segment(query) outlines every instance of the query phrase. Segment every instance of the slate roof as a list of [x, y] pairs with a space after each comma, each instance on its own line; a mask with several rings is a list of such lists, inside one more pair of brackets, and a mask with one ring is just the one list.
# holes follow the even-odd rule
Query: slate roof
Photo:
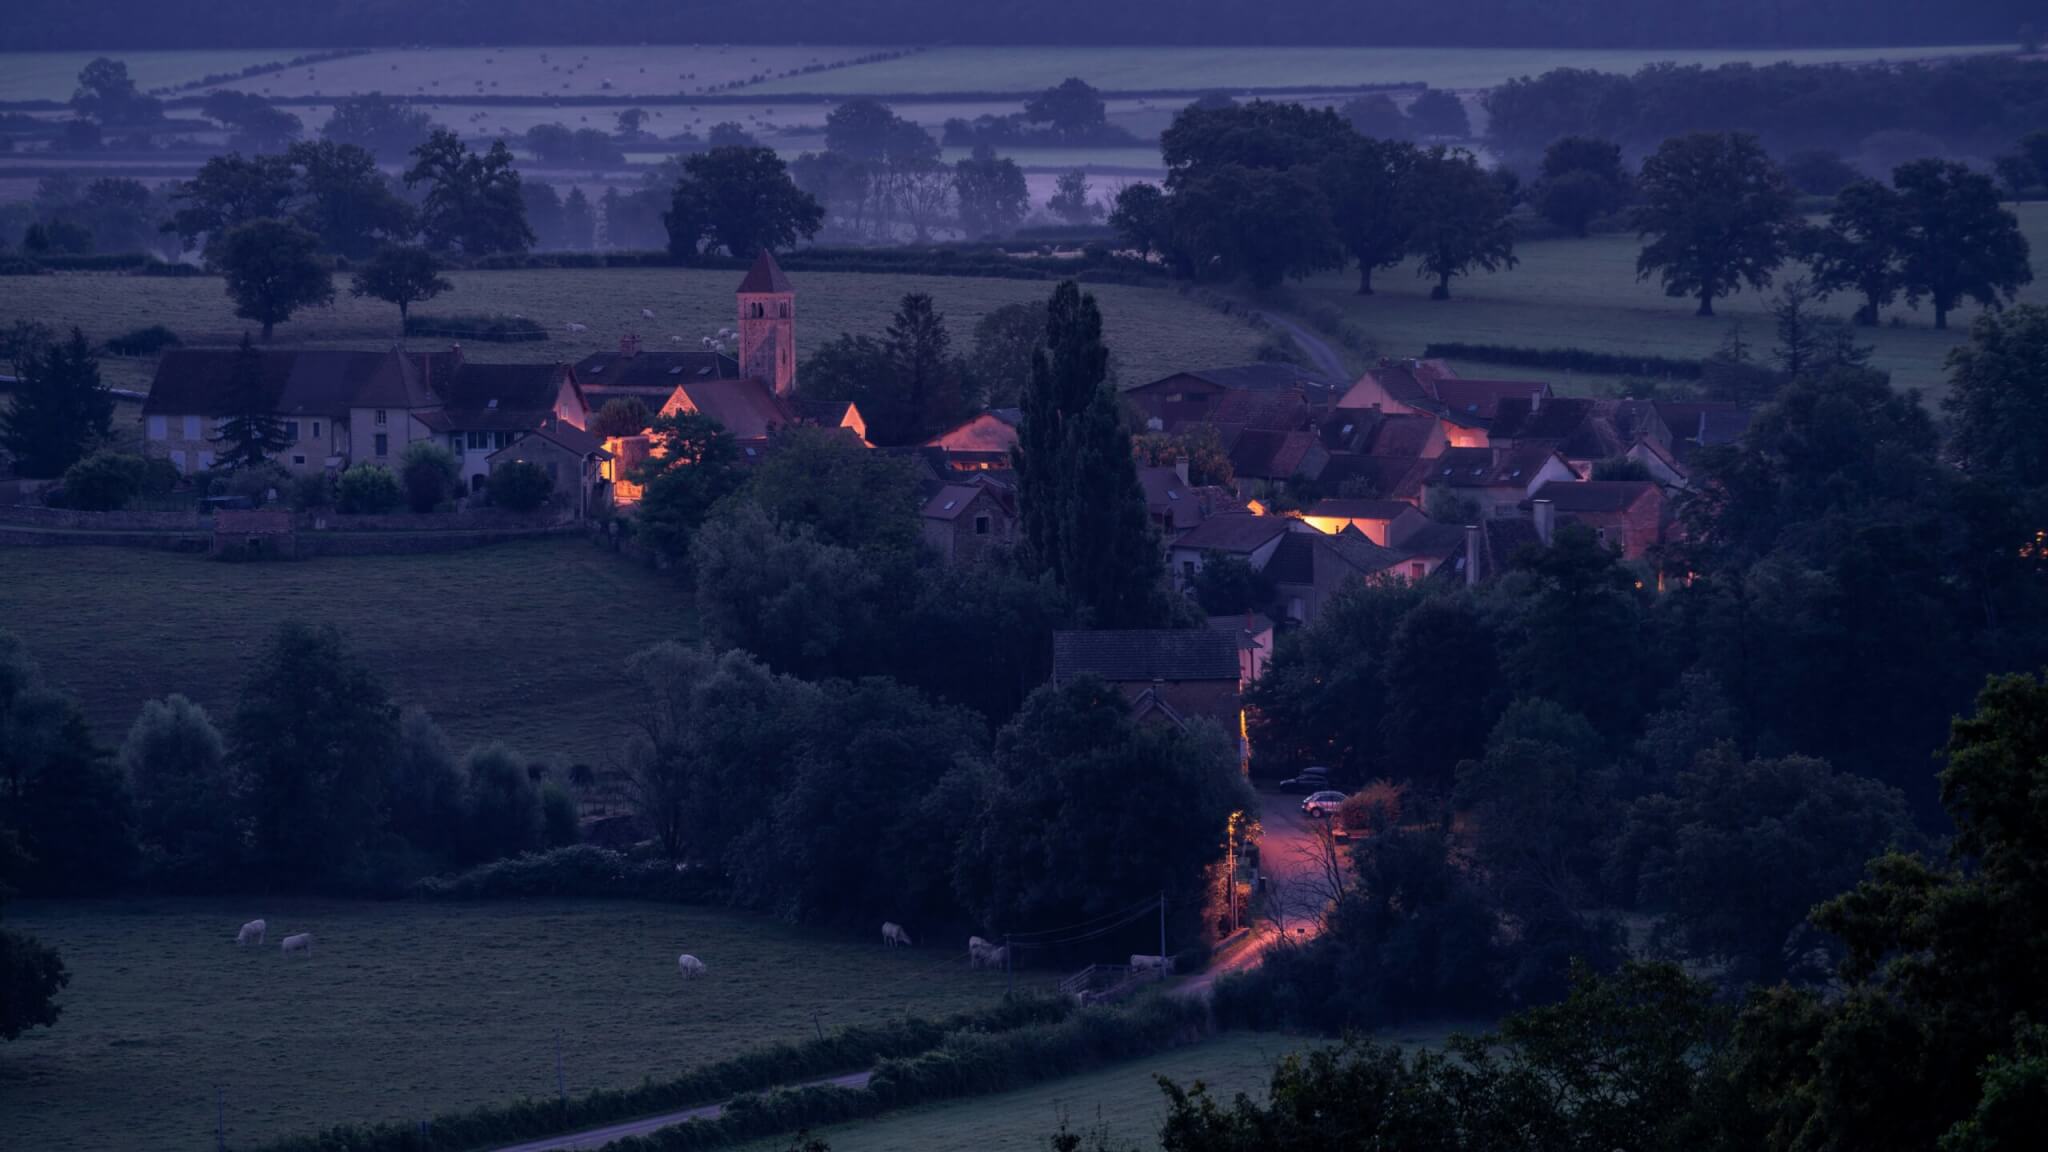
[[1258, 613], [1249, 613], [1245, 615], [1213, 616], [1207, 617], [1207, 627], [1234, 637], [1241, 651], [1257, 651], [1263, 647], [1255, 637], [1273, 631], [1274, 625], [1268, 616]]
[[1654, 481], [1614, 481], [1549, 482], [1533, 494], [1533, 499], [1550, 500], [1556, 512], [1576, 514], [1595, 513], [1619, 513], [1631, 508], [1641, 499], [1660, 490]]
[[[162, 353], [142, 412], [148, 414], [220, 416], [233, 414], [232, 375], [238, 352], [232, 348], [169, 348]], [[297, 353], [258, 350], [264, 390], [273, 409], [281, 397]]]
[[1408, 558], [1408, 554], [1402, 551], [1379, 546], [1354, 528], [1347, 528], [1344, 532], [1331, 536], [1325, 536], [1318, 543], [1362, 573], [1369, 574], [1381, 572], [1398, 564]]
[[1549, 445], [1537, 444], [1510, 449], [1474, 448], [1452, 448], [1427, 463], [1428, 467], [1421, 475], [1422, 484], [1441, 484], [1456, 488], [1472, 488], [1517, 486], [1526, 487], [1555, 452]]
[[604, 388], [658, 390], [665, 394], [687, 379], [736, 379], [742, 374], [735, 358], [710, 350], [644, 350], [629, 356], [613, 351], [594, 353], [575, 364], [576, 378], [587, 388]]
[[764, 249], [736, 291], [741, 294], [788, 293], [793, 291], [791, 283], [769, 250]]
[[965, 514], [978, 498], [988, 491], [980, 485], [966, 484], [946, 484], [926, 501], [921, 511], [923, 518], [949, 521], [954, 520]]
[[1314, 551], [1316, 534], [1290, 532], [1280, 543], [1262, 570], [1263, 574], [1276, 585], [1312, 585], [1314, 581]]
[[1273, 541], [1275, 537], [1289, 530], [1288, 520], [1279, 517], [1259, 516], [1248, 513], [1225, 513], [1210, 517], [1173, 543], [1173, 548], [1247, 555]]
[[524, 413], [537, 417], [553, 412], [566, 371], [561, 364], [518, 364], [465, 362], [448, 379], [436, 379], [434, 387], [445, 409], [459, 422], [471, 413], [487, 417], [495, 413]]
[[[433, 405], [417, 362], [394, 351], [299, 350], [281, 351], [264, 349], [257, 352], [270, 411], [287, 416], [334, 416], [354, 407], [409, 409]], [[232, 376], [238, 351], [232, 348], [168, 349], [160, 358], [144, 412], [149, 415], [228, 415], [241, 402], [233, 395]]]
[[1081, 675], [1094, 675], [1111, 682], [1192, 681], [1239, 681], [1238, 640], [1228, 633], [1204, 627], [1199, 629], [1165, 630], [1058, 631], [1053, 634], [1054, 684], [1062, 683]]

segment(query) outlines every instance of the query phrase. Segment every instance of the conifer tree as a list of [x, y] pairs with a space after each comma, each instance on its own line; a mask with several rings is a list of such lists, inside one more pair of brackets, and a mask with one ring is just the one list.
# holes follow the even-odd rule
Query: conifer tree
[[218, 459], [222, 467], [233, 472], [262, 465], [290, 443], [282, 423], [273, 412], [274, 405], [264, 386], [261, 356], [245, 331], [239, 345], [229, 384], [229, 393], [234, 405], [232, 413], [221, 425], [216, 441], [225, 448]]

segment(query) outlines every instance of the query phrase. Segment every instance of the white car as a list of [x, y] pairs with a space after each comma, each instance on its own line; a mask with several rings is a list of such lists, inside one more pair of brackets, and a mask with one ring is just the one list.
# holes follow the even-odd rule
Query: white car
[[1313, 817], [1326, 817], [1336, 814], [1346, 798], [1346, 794], [1331, 789], [1310, 794], [1302, 803], [1301, 808], [1306, 815]]

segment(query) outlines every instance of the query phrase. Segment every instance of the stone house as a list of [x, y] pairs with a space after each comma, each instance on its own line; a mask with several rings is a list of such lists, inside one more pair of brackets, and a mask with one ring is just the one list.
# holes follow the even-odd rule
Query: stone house
[[1008, 486], [987, 477], [976, 477], [965, 482], [944, 484], [921, 507], [921, 528], [923, 540], [947, 564], [981, 558], [993, 550], [1012, 547], [1018, 538], [1019, 524], [1016, 495]]

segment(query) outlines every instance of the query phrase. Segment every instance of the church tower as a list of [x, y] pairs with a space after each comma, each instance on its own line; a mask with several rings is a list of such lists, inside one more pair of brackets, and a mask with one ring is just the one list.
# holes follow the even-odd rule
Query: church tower
[[774, 394], [787, 397], [793, 393], [796, 371], [794, 352], [794, 290], [770, 252], [764, 249], [738, 289], [739, 323], [739, 364], [742, 375], [759, 379], [771, 385]]

